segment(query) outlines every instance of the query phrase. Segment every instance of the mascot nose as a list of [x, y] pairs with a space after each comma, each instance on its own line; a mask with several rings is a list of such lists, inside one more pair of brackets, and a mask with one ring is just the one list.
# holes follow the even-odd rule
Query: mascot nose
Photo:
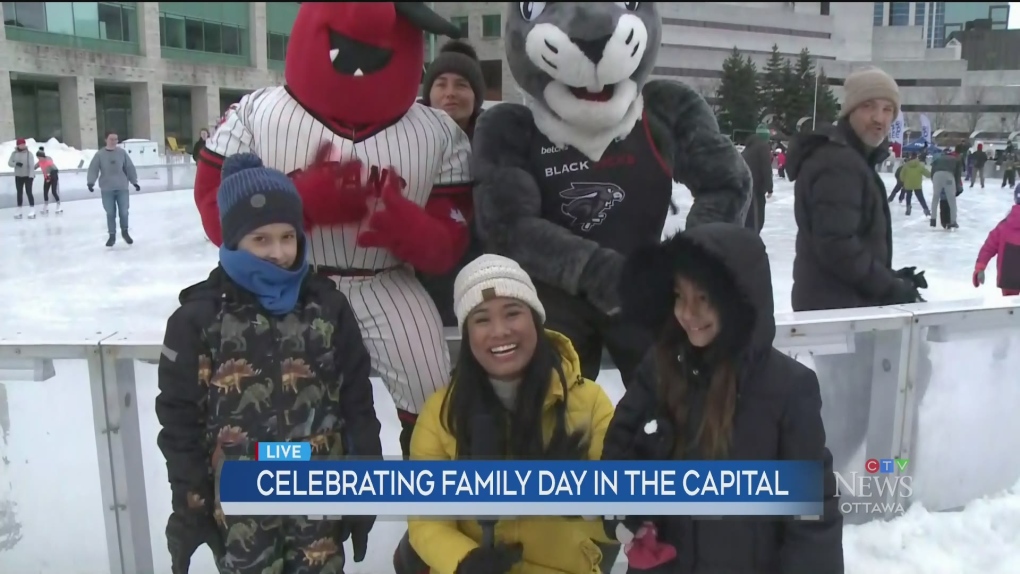
[[613, 35], [607, 35], [593, 39], [585, 39], [571, 38], [571, 40], [582, 52], [592, 63], [597, 65], [602, 59], [605, 47]]
[[387, 44], [392, 35], [396, 20], [396, 10], [393, 2], [344, 2], [339, 4], [338, 8], [344, 12], [342, 20], [351, 24], [343, 32], [355, 39], [371, 45]]

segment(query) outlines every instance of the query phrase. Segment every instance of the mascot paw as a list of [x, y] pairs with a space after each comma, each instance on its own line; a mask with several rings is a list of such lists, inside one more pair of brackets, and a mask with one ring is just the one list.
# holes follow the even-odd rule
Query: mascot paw
[[368, 219], [368, 229], [359, 234], [358, 244], [363, 247], [371, 247], [391, 249], [400, 244], [407, 238], [418, 238], [416, 223], [426, 214], [423, 209], [403, 196], [399, 177], [387, 177], [383, 183], [376, 209]]
[[293, 175], [292, 179], [303, 202], [307, 221], [313, 226], [329, 226], [356, 222], [362, 220], [369, 212], [368, 203], [373, 194], [372, 188], [362, 182], [363, 167], [360, 161], [337, 162], [329, 160], [332, 149], [332, 144], [325, 144], [318, 152], [315, 160], [308, 168]]
[[620, 303], [618, 286], [625, 261], [623, 256], [616, 252], [608, 249], [600, 249], [594, 253], [582, 272], [579, 283], [579, 293], [585, 297], [589, 302], [605, 314], [612, 316], [620, 313]]

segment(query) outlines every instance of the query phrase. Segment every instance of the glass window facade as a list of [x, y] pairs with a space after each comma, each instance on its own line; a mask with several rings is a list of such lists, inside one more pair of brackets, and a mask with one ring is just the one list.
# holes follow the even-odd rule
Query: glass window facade
[[459, 29], [462, 37], [465, 38], [469, 37], [469, 18], [466, 16], [456, 16], [450, 18], [450, 22]]
[[96, 149], [102, 147], [107, 131], [111, 131], [117, 133], [120, 139], [124, 140], [133, 137], [132, 108], [131, 94], [129, 88], [109, 86], [95, 86], [97, 121], [97, 134]]
[[32, 138], [41, 142], [53, 138], [63, 141], [59, 86], [55, 83], [16, 81], [12, 81], [11, 85], [16, 138]]
[[497, 38], [501, 37], [502, 33], [501, 15], [497, 14], [493, 15], [482, 15], [482, 36], [485, 38]]
[[160, 44], [164, 47], [211, 53], [231, 55], [242, 55], [242, 41], [243, 29], [237, 26], [164, 13], [160, 14]]
[[51, 33], [88, 38], [126, 42], [134, 42], [138, 41], [135, 5], [131, 3], [95, 2], [3, 2], [4, 25]]
[[884, 26], [884, 2], [874, 2], [874, 7], [873, 26]]
[[280, 61], [286, 61], [286, 51], [290, 36], [276, 33], [267, 33], [267, 57], [269, 60]]
[[910, 2], [890, 2], [889, 21], [889, 26], [905, 26], [909, 25]]
[[174, 137], [179, 145], [189, 149], [194, 141], [191, 112], [191, 98], [190, 93], [170, 93], [164, 92], [163, 101], [164, 127], [165, 137]]
[[926, 10], [928, 3], [926, 2], [915, 2], [914, 7], [915, 13], [913, 25], [916, 26], [924, 26], [926, 18], [925, 19]]

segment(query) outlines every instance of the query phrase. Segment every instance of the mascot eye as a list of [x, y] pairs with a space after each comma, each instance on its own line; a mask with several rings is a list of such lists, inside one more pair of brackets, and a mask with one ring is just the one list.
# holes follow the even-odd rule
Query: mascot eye
[[546, 6], [546, 2], [520, 2], [520, 11], [522, 16], [526, 21], [531, 22], [541, 15]]
[[615, 2], [616, 5], [629, 11], [636, 11], [641, 3], [639, 2]]

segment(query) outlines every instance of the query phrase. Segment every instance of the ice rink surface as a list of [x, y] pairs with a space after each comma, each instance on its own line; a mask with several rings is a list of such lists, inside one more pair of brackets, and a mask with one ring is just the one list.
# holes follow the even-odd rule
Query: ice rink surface
[[[12, 210], [0, 210], [0, 307], [4, 331], [16, 330], [53, 341], [94, 331], [161, 331], [181, 289], [205, 278], [217, 259], [216, 248], [204, 238], [190, 190], [133, 196], [129, 220], [135, 244], [106, 248], [105, 217], [99, 201], [67, 202], [63, 214], [16, 221]], [[972, 469], [931, 481], [919, 498], [925, 507], [944, 508], [983, 492], [1002, 492], [991, 499], [974, 501], [962, 512], [928, 512], [918, 504], [896, 520], [846, 527], [844, 541], [848, 574], [1015, 574], [1020, 571], [1020, 483], [1020, 422], [1015, 415], [1020, 402], [1020, 340], [1008, 344], [1010, 368], [968, 364], [967, 357], [932, 357], [939, 379], [922, 403], [920, 454], [932, 466]], [[0, 443], [0, 502], [12, 498], [22, 538], [11, 550], [0, 550], [0, 572], [94, 574], [108, 571], [87, 372], [83, 360], [56, 361], [57, 377], [42, 383], [5, 382], [10, 421], [0, 421], [6, 435]], [[898, 203], [892, 204], [895, 267], [913, 265], [925, 271], [931, 287], [925, 294], [929, 301], [999, 297], [991, 265], [985, 286], [976, 290], [970, 283], [974, 259], [987, 233], [1010, 209], [1012, 194], [995, 184], [968, 190], [960, 197], [959, 231], [932, 230], [917, 204], [909, 218]], [[777, 180], [773, 197], [768, 203], [763, 234], [771, 259], [777, 312], [788, 311], [796, 227], [793, 216], [792, 183]], [[162, 531], [170, 506], [164, 463], [154, 441], [158, 428], [150, 407], [142, 410], [142, 429], [152, 440], [143, 451], [155, 571], [170, 571]], [[348, 563], [347, 574], [389, 573], [392, 550], [405, 525], [397, 522], [379, 522], [371, 535], [368, 560], [360, 564]], [[389, 454], [399, 453], [397, 423], [390, 398], [376, 382], [377, 411], [384, 420], [384, 446]], [[136, 364], [139, 405], [151, 405], [156, 393], [154, 365]], [[615, 402], [623, 393], [618, 373], [610, 370], [598, 378]], [[202, 549], [191, 566], [193, 574], [215, 573], [209, 553]], [[678, 185], [674, 194], [684, 215], [691, 202], [689, 191]], [[682, 227], [682, 217], [671, 217], [664, 235]], [[984, 353], [977, 360], [991, 362]]]

